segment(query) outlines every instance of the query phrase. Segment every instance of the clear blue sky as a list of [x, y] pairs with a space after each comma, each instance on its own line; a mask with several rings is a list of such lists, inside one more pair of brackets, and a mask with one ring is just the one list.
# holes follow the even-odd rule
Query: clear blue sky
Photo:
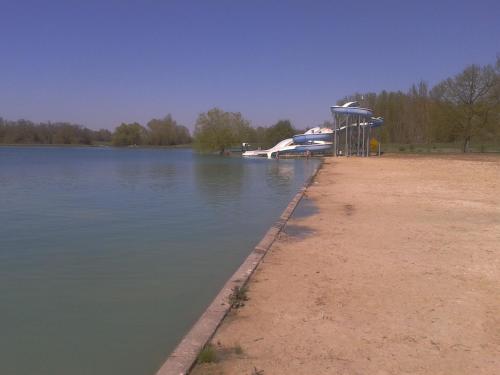
[[255, 125], [269, 125], [281, 118], [288, 118], [300, 129], [329, 119], [329, 106], [345, 95], [358, 91], [405, 90], [414, 82], [424, 78], [431, 85], [460, 71], [469, 63], [493, 63], [500, 52], [500, 1], [426, 1], [258, 1], [229, 1], [107, 0], [49, 1], [0, 0], [0, 116], [12, 120], [23, 118], [35, 121], [68, 121], [94, 128], [113, 128], [120, 123], [136, 121], [145, 124], [149, 119], [170, 113], [181, 123], [191, 128], [198, 114], [215, 106], [231, 111], [239, 111]]

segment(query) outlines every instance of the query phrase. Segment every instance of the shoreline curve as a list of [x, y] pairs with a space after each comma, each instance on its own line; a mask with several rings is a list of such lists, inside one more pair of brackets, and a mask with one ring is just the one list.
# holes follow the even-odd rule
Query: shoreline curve
[[291, 200], [277, 221], [273, 224], [239, 267], [224, 285], [200, 317], [167, 358], [155, 375], [187, 375], [195, 365], [199, 353], [213, 336], [231, 308], [229, 298], [235, 287], [244, 287], [288, 221], [307, 190], [324, 164], [323, 158], [315, 170]]

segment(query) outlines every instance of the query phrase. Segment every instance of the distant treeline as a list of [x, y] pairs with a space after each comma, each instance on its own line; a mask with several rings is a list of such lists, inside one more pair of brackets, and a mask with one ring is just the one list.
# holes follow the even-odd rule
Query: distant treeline
[[184, 126], [177, 124], [170, 114], [162, 119], [154, 119], [148, 122], [146, 128], [137, 123], [123, 123], [115, 129], [112, 138], [112, 144], [116, 146], [141, 145], [162, 146], [178, 145], [191, 143], [192, 139], [188, 129]]
[[117, 146], [142, 145], [163, 146], [171, 145], [188, 144], [192, 141], [189, 131], [186, 127], [177, 124], [169, 114], [163, 119], [154, 119], [148, 122], [147, 128], [137, 123], [127, 124], [123, 123], [112, 132], [106, 129], [94, 130], [75, 124], [59, 122], [35, 123], [26, 120], [10, 121], [0, 118], [0, 144], [46, 144], [69, 145], [86, 145], [111, 143]]
[[[495, 65], [489, 64], [484, 66], [470, 65], [460, 73], [439, 83], [430, 89], [424, 81], [414, 85], [406, 92], [398, 91], [394, 92], [384, 91], [377, 93], [356, 93], [339, 100], [338, 105], [349, 101], [358, 101], [360, 105], [373, 109], [375, 115], [384, 117], [385, 123], [378, 131], [383, 142], [390, 143], [423, 144], [461, 142], [465, 153], [468, 149], [471, 141], [476, 142], [500, 143], [500, 56]], [[137, 123], [123, 123], [112, 132], [108, 130], [92, 130], [81, 126], [68, 123], [34, 123], [25, 120], [7, 121], [0, 118], [0, 144], [81, 144], [110, 143], [116, 146], [145, 145], [164, 146], [194, 143], [194, 147], [200, 151], [221, 152], [233, 147], [240, 147], [242, 143], [246, 142], [259, 147], [267, 148], [302, 131], [294, 128], [289, 120], [281, 120], [269, 127], [254, 127], [238, 112], [226, 112], [216, 107], [199, 115], [196, 121], [193, 137], [185, 126], [180, 125], [169, 115], [161, 119], [153, 119], [144, 126]], [[332, 126], [331, 122], [326, 122], [321, 126]]]
[[[430, 89], [424, 81], [414, 85], [406, 92], [357, 93], [340, 99], [338, 105], [350, 101], [358, 101], [360, 105], [373, 109], [375, 116], [383, 116], [386, 122], [379, 130], [382, 141], [390, 143], [423, 144], [461, 142], [464, 153], [469, 149], [470, 141], [500, 144], [500, 56], [495, 65], [470, 65], [460, 73], [439, 83]], [[283, 120], [268, 128], [260, 127], [254, 128], [237, 112], [225, 112], [217, 107], [198, 117], [195, 127], [194, 137], [195, 147], [202, 151], [215, 151], [224, 152], [227, 148], [247, 142], [264, 147], [269, 147], [300, 132], [292, 127], [290, 121]], [[332, 126], [332, 122], [328, 121], [320, 126]]]
[[471, 141], [496, 143], [500, 143], [500, 56], [494, 65], [471, 65], [467, 67], [460, 73], [442, 81], [431, 88], [424, 82], [412, 85], [408, 92], [397, 91], [393, 92], [383, 91], [379, 93], [358, 93], [344, 97], [337, 104], [342, 104], [348, 101], [359, 101], [360, 105], [373, 109], [376, 116], [382, 116], [385, 120], [384, 126], [380, 128], [382, 142], [414, 144], [429, 144], [437, 142], [460, 142], [465, 153], [468, 149]]
[[0, 144], [76, 144], [89, 145], [98, 142], [111, 142], [112, 133], [108, 130], [93, 130], [74, 124], [62, 122], [50, 123], [52, 122], [42, 123], [35, 123], [25, 120], [11, 121], [5, 120], [0, 117]]
[[[122, 123], [112, 132], [106, 129], [98, 130], [92, 130], [82, 126], [69, 123], [34, 123], [26, 120], [8, 121], [0, 118], [0, 144], [61, 144], [74, 145], [111, 144], [115, 146], [165, 146], [189, 144], [193, 141], [188, 128], [177, 123], [170, 114], [162, 119], [153, 119], [144, 126], [138, 123]], [[289, 120], [281, 120], [269, 127], [251, 127], [249, 121], [245, 120], [240, 113], [226, 112], [218, 108], [214, 108], [205, 113], [200, 114], [196, 123], [196, 129], [194, 135], [196, 148], [201, 151], [223, 151], [231, 147], [239, 147], [244, 142], [252, 143], [254, 146], [269, 147], [286, 138], [290, 137], [300, 131], [293, 128]]]

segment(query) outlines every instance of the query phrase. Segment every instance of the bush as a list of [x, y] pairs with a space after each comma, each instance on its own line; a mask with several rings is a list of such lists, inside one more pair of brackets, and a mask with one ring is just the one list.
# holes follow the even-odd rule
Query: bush
[[215, 349], [212, 344], [207, 344], [198, 355], [198, 363], [213, 363], [217, 361], [217, 354]]
[[233, 308], [237, 308], [245, 306], [244, 305], [244, 301], [248, 301], [247, 293], [247, 289], [248, 288], [244, 287], [235, 286], [233, 289], [232, 293], [229, 297], [229, 302]]

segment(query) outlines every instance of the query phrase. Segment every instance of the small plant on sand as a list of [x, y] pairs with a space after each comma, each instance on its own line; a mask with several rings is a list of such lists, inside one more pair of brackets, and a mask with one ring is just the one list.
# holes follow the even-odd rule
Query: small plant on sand
[[243, 350], [241, 346], [242, 345], [236, 344], [234, 348], [233, 349], [235, 354], [240, 355], [242, 355], [243, 354]]
[[264, 370], [258, 370], [255, 366], [251, 374], [252, 375], [264, 375]]
[[215, 349], [212, 344], [207, 344], [201, 351], [198, 355], [198, 363], [212, 363], [217, 361], [217, 354]]
[[231, 295], [229, 297], [229, 302], [233, 308], [237, 308], [242, 307], [246, 304], [243, 302], [248, 301], [247, 292], [247, 287], [245, 286], [241, 287], [237, 286], [235, 286], [232, 291]]

